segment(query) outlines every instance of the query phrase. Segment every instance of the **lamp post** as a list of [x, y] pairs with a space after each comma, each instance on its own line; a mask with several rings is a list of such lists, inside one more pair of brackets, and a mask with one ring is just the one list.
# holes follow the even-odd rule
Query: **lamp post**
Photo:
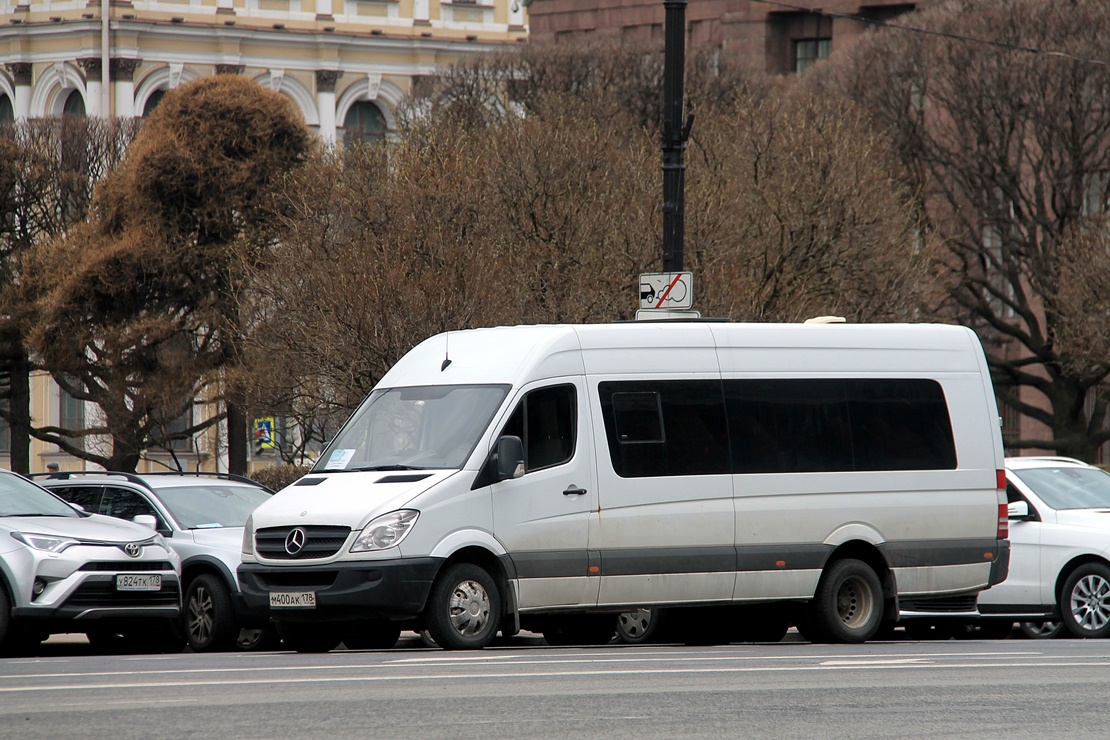
[[685, 35], [685, 13], [687, 0], [664, 0], [665, 16], [665, 41], [662, 142], [663, 164], [663, 273], [681, 272], [683, 268], [684, 214], [684, 151], [693, 119], [690, 115], [683, 123], [683, 114]]

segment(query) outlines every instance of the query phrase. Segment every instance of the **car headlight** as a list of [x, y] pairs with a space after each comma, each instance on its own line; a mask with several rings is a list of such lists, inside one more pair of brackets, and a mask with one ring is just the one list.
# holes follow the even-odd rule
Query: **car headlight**
[[241, 554], [249, 555], [252, 551], [254, 529], [253, 524], [253, 514], [247, 516], [244, 526], [241, 548]]
[[376, 518], [366, 525], [350, 548], [350, 552], [362, 552], [387, 549], [398, 545], [411, 530], [417, 519], [419, 512], [414, 510], [402, 510], [383, 515]]
[[18, 541], [34, 549], [58, 553], [61, 552], [70, 546], [79, 544], [79, 541], [73, 538], [39, 534], [18, 532], [11, 532], [11, 536]]

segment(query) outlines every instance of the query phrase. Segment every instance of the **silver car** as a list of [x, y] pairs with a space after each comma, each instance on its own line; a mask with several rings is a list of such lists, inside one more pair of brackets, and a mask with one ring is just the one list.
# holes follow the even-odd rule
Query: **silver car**
[[236, 571], [241, 558], [243, 526], [252, 509], [272, 495], [270, 490], [246, 478], [216, 473], [157, 473], [137, 474], [114, 472], [62, 473], [33, 477], [49, 490], [89, 511], [130, 520], [139, 515], [153, 516], [156, 528], [181, 559], [184, 599], [182, 627], [189, 646], [196, 652], [258, 648], [275, 645], [278, 640], [266, 614], [250, 615], [240, 599]]
[[52, 633], [85, 632], [94, 644], [107, 636], [129, 649], [146, 652], [181, 649], [185, 643], [175, 628], [181, 606], [180, 561], [161, 536], [148, 526], [83, 512], [17, 474], [0, 469], [0, 653], [28, 653]]

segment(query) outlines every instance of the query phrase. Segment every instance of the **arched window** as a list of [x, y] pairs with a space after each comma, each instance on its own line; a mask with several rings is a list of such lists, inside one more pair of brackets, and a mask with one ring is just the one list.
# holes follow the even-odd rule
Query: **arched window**
[[7, 123], [9, 124], [14, 122], [14, 108], [11, 100], [7, 94], [0, 94], [0, 125]]
[[360, 101], [353, 104], [348, 111], [344, 120], [344, 141], [374, 143], [384, 141], [387, 131], [387, 127], [384, 115], [378, 106], [372, 102], [366, 101]]
[[161, 101], [167, 91], [161, 89], [152, 92], [146, 101], [143, 108], [142, 117], [145, 118], [149, 116]]
[[84, 100], [82, 96], [78, 91], [74, 90], [68, 96], [65, 101], [63, 109], [63, 115], [81, 116], [85, 116], [86, 112]]

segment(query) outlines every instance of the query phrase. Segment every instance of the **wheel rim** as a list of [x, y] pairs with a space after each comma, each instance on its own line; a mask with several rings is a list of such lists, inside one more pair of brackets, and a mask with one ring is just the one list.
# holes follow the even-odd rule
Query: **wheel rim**
[[211, 636], [213, 624], [213, 615], [214, 608], [211, 594], [202, 586], [198, 586], [193, 592], [189, 602], [189, 621], [188, 626], [190, 638], [197, 644], [204, 644]]
[[650, 609], [639, 609], [635, 611], [622, 613], [618, 617], [618, 630], [622, 637], [635, 640], [643, 637], [651, 625], [652, 613]]
[[853, 576], [845, 579], [837, 591], [836, 598], [836, 605], [838, 616], [847, 627], [855, 629], [864, 626], [869, 620], [873, 611], [873, 596], [867, 583], [861, 578]]
[[449, 604], [449, 617], [452, 627], [458, 634], [469, 637], [476, 635], [482, 632], [489, 623], [490, 619], [490, 598], [484, 587], [475, 580], [465, 580], [455, 586]]
[[1061, 622], [1053, 621], [1046, 621], [1044, 622], [1033, 622], [1025, 623], [1024, 626], [1027, 633], [1035, 637], [1044, 637], [1055, 633], [1059, 628]]
[[1083, 630], [1089, 632], [1097, 631], [1105, 627], [1110, 621], [1110, 582], [1101, 576], [1092, 574], [1083, 577], [1077, 581], [1071, 592], [1070, 601], [1070, 610], [1076, 624]]

